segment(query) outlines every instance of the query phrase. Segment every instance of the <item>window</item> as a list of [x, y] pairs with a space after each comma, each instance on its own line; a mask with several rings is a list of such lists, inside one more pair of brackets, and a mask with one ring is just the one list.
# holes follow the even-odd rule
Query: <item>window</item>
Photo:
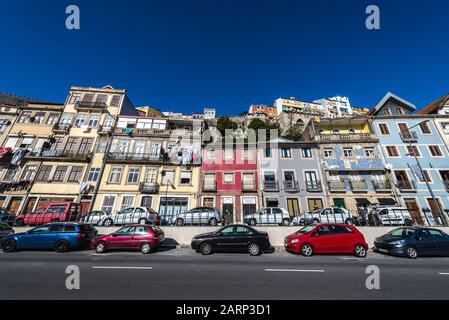
[[449, 134], [449, 123], [442, 123], [441, 125], [444, 133], [447, 134]]
[[110, 175], [108, 181], [110, 183], [118, 184], [121, 182], [122, 170], [124, 170], [120, 167], [112, 167], [110, 173]]
[[73, 114], [69, 113], [64, 113], [61, 118], [60, 120], [60, 124], [71, 124], [73, 118]]
[[53, 125], [57, 123], [59, 119], [60, 114], [58, 113], [50, 113], [46, 123], [48, 125]]
[[74, 126], [75, 127], [79, 128], [84, 125], [84, 124], [86, 121], [87, 115], [83, 114], [78, 114], [75, 119]]
[[36, 180], [39, 181], [48, 181], [49, 179], [50, 174], [52, 169], [52, 166], [48, 165], [42, 165], [37, 175]]
[[78, 153], [82, 155], [86, 155], [90, 152], [92, 145], [93, 138], [82, 138]]
[[76, 146], [78, 142], [78, 138], [69, 137], [67, 143], [65, 147], [65, 152], [71, 154], [73, 154], [75, 151]]
[[404, 113], [403, 109], [401, 108], [403, 107], [396, 107], [395, 110], [397, 115], [403, 115]]
[[120, 106], [119, 105], [121, 96], [119, 95], [113, 95], [111, 103], [111, 106], [116, 107]]
[[139, 226], [135, 227], [135, 231], [134, 234], [137, 235], [146, 235], [148, 234], [148, 230], [147, 227], [143, 226]]
[[353, 155], [353, 149], [351, 148], [343, 148], [343, 153], [344, 157], [352, 157]]
[[165, 173], [162, 178], [162, 184], [166, 185], [168, 184], [172, 184], [174, 183], [175, 175], [175, 171], [171, 170], [170, 171], [166, 170]]
[[249, 188], [254, 188], [255, 184], [254, 178], [254, 174], [252, 173], [243, 173], [243, 177], [242, 182], [243, 180], [243, 185]]
[[44, 112], [36, 112], [34, 116], [34, 119], [33, 124], [43, 124], [46, 113]]
[[86, 93], [83, 98], [83, 102], [88, 102], [88, 103], [93, 101], [94, 95], [95, 94], [87, 93]]
[[265, 158], [271, 158], [272, 156], [272, 149], [270, 148], [265, 148], [264, 150], [264, 154]]
[[88, 126], [90, 128], [95, 128], [97, 127], [99, 123], [100, 117], [99, 115], [91, 115], [89, 119]]
[[13, 181], [16, 179], [14, 179], [17, 173], [17, 169], [8, 169], [5, 175], [4, 180], [7, 181]]
[[109, 213], [112, 212], [116, 196], [105, 196], [103, 199], [103, 203], [101, 209], [101, 210]]
[[427, 122], [423, 122], [419, 124], [420, 129], [423, 134], [430, 134], [432, 133], [430, 129], [430, 127], [429, 127]]
[[443, 156], [442, 152], [439, 146], [435, 145], [430, 145], [432, 146], [428, 146], [431, 156], [435, 157], [439, 157]]
[[114, 120], [112, 116], [108, 115], [108, 117], [107, 115], [103, 124], [103, 127], [108, 127], [106, 128], [112, 127], [113, 123], [113, 119]]
[[302, 157], [305, 158], [312, 158], [312, 153], [310, 148], [305, 148], [303, 149], [302, 150]]
[[70, 99], [70, 102], [69, 103], [73, 104], [77, 102], [81, 99], [81, 93], [73, 93]]
[[108, 139], [106, 138], [100, 138], [98, 143], [97, 152], [98, 153], [105, 153], [107, 145]]
[[107, 103], [108, 95], [104, 94], [98, 94], [96, 99], [96, 103], [102, 103], [106, 104]]
[[189, 185], [191, 184], [191, 180], [192, 172], [190, 171], [182, 171], [181, 173], [180, 180], [180, 184], [183, 185]]
[[284, 158], [291, 158], [291, 149], [287, 148], [282, 148], [281, 151], [281, 157]]
[[55, 172], [53, 176], [53, 181], [59, 182], [63, 182], [64, 180], [65, 175], [68, 169], [68, 167], [66, 166], [57, 166]]
[[408, 154], [408, 156], [419, 156], [417, 157], [421, 156], [419, 150], [417, 146], [408, 146], [410, 145], [406, 146]]
[[23, 111], [21, 115], [17, 122], [23, 124], [29, 123], [30, 121], [31, 111]]
[[224, 150], [224, 159], [227, 160], [233, 160], [233, 151], [234, 153], [233, 149], [228, 149]]
[[252, 158], [253, 153], [252, 150], [242, 150], [242, 159], [247, 160], [251, 160]]
[[271, 171], [268, 171], [264, 173], [264, 181], [267, 182], [274, 182], [276, 181], [275, 174], [275, 173]]
[[422, 182], [432, 182], [431, 178], [430, 177], [429, 172], [426, 170], [422, 170], [422, 175], [418, 175], [419, 181]]
[[211, 150], [207, 150], [209, 151], [206, 151], [205, 155], [207, 160], [211, 160], [215, 159], [215, 151]]
[[133, 184], [138, 183], [139, 179], [140, 172], [140, 168], [132, 167], [130, 169], [129, 167], [127, 182]]
[[390, 133], [390, 132], [389, 128], [387, 124], [381, 123], [383, 124], [379, 124], [379, 128], [382, 135], [389, 135]]
[[73, 166], [69, 175], [68, 182], [77, 182], [81, 181], [82, 176], [83, 168], [82, 166]]
[[386, 115], [391, 115], [391, 113], [389, 109], [383, 109], [383, 114]]
[[37, 170], [37, 166], [35, 165], [27, 165], [24, 169], [22, 175], [21, 180], [25, 181], [29, 180], [33, 180]]
[[204, 176], [204, 188], [208, 190], [212, 190], [214, 189], [216, 184], [215, 177], [215, 173], [205, 173]]
[[374, 157], [374, 148], [368, 147], [364, 149], [365, 156], [368, 157]]
[[399, 157], [399, 153], [396, 147], [394, 146], [387, 146], [386, 148], [388, 156], [391, 157]]
[[132, 207], [134, 203], [134, 196], [133, 196], [125, 195], [127, 196], [123, 196], [122, 199], [121, 209], [119, 210], [123, 210]]
[[91, 168], [88, 175], [87, 181], [89, 182], [93, 182], [98, 181], [99, 176], [100, 172], [100, 168]]
[[223, 173], [223, 183], [227, 184], [231, 184], [234, 183], [234, 173], [232, 172], [225, 172], [227, 173]]
[[157, 174], [158, 170], [155, 168], [147, 168], [145, 175], [144, 182], [147, 183], [156, 183], [157, 178]]
[[333, 149], [324, 149], [323, 152], [325, 158], [329, 158], [333, 157]]

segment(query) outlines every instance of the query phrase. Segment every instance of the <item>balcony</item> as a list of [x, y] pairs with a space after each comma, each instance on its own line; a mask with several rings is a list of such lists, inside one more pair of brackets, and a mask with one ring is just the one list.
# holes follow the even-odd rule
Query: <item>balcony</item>
[[274, 192], [279, 191], [278, 182], [276, 181], [264, 181], [264, 191], [270, 192]]
[[342, 181], [329, 181], [328, 183], [330, 193], [331, 192], [347, 192], [345, 183]]
[[122, 135], [144, 136], [168, 136], [172, 135], [170, 130], [166, 130], [143, 128], [116, 128], [114, 131], [115, 134]]
[[397, 186], [400, 191], [403, 192], [416, 192], [416, 185], [415, 181], [402, 180], [398, 180], [397, 182]]
[[70, 129], [73, 126], [70, 124], [64, 124], [58, 123], [53, 126], [53, 132], [56, 133], [64, 133], [64, 134], [68, 133]]
[[378, 139], [375, 134], [365, 133], [352, 133], [342, 134], [338, 133], [328, 134], [323, 134], [317, 133], [315, 136], [315, 140], [318, 142], [356, 142], [373, 141], [377, 141]]
[[38, 149], [28, 153], [25, 158], [36, 160], [50, 160], [57, 161], [55, 160], [66, 161], [90, 161], [93, 155], [89, 152], [64, 151], [60, 150], [44, 149]]
[[107, 157], [108, 161], [117, 161], [119, 162], [124, 161], [135, 162], [156, 163], [163, 163], [163, 159], [160, 155], [156, 154], [156, 155], [152, 154], [140, 153], [125, 153], [113, 152], [109, 152]]
[[254, 181], [249, 181], [251, 182], [242, 182], [242, 191], [245, 192], [255, 192], [256, 190], [256, 185]]
[[322, 192], [322, 186], [321, 181], [318, 180], [314, 181], [307, 181], [307, 179], [305, 183], [306, 187], [306, 191], [309, 192]]
[[112, 127], [110, 126], [106, 126], [100, 125], [98, 128], [97, 134], [98, 133], [100, 135], [110, 135], [112, 132]]
[[392, 187], [390, 181], [373, 181], [374, 189], [377, 192], [390, 192], [392, 191]]
[[289, 181], [284, 181], [284, 188], [286, 192], [298, 192], [300, 191], [299, 187], [299, 183], [297, 181], [291, 180], [287, 180]]
[[411, 143], [416, 142], [418, 141], [418, 137], [416, 133], [417, 132], [411, 131], [402, 131], [404, 132], [400, 132], [399, 134], [403, 142], [407, 142], [408, 143], [413, 142]]
[[364, 181], [350, 181], [350, 184], [352, 192], [364, 192], [364, 193], [368, 192], [368, 186], [366, 182]]
[[216, 181], [210, 182], [210, 181], [208, 182], [204, 181], [203, 186], [203, 191], [206, 192], [216, 192], [217, 190], [217, 185]]
[[106, 103], [102, 102], [94, 102], [82, 101], [78, 101], [77, 103], [76, 101], [74, 108], [79, 111], [85, 111], [104, 112], [107, 108], [107, 107]]
[[139, 192], [143, 193], [147, 193], [149, 194], [154, 193], [158, 193], [159, 189], [159, 184], [157, 183], [140, 183], [139, 188]]

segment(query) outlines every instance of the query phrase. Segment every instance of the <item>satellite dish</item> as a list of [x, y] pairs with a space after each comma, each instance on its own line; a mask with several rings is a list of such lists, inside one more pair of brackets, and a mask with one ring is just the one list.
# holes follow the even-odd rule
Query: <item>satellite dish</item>
[[392, 170], [393, 169], [393, 165], [389, 163], [387, 164], [385, 164], [385, 169], [388, 170]]

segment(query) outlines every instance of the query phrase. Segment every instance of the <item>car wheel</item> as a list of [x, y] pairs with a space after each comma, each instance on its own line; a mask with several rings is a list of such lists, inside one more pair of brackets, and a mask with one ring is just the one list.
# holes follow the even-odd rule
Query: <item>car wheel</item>
[[149, 223], [148, 222], [147, 219], [143, 218], [139, 220], [139, 224], [141, 225], [145, 225]]
[[112, 226], [113, 222], [112, 219], [106, 219], [103, 224], [105, 227], [109, 227]]
[[307, 243], [301, 245], [300, 250], [301, 254], [305, 256], [312, 256], [313, 254], [313, 249], [311, 245]]
[[356, 257], [365, 258], [367, 254], [367, 251], [365, 247], [359, 244], [356, 244], [353, 251]]
[[411, 259], [415, 259], [419, 256], [418, 255], [416, 248], [409, 246], [411, 247], [407, 247], [405, 252], [407, 257]]
[[15, 221], [15, 226], [20, 227], [24, 225], [24, 221], [23, 219], [19, 219]]
[[218, 224], [218, 223], [217, 219], [213, 218], [211, 218], [209, 222], [209, 225], [213, 226], [217, 226]]
[[106, 245], [104, 241], [99, 241], [95, 246], [95, 251], [100, 254], [105, 252], [106, 250]]
[[255, 219], [251, 219], [251, 221], [250, 219], [248, 224], [251, 226], [256, 226], [257, 222]]
[[176, 225], [179, 226], [183, 226], [184, 224], [184, 220], [182, 219], [177, 219], [176, 221]]
[[152, 248], [151, 249], [151, 244], [149, 243], [143, 243], [140, 247], [140, 252], [144, 254], [147, 254], [151, 252]]
[[55, 245], [55, 251], [58, 253], [63, 253], [68, 251], [69, 246], [67, 241], [65, 240], [59, 240]]
[[2, 247], [3, 251], [3, 252], [10, 253], [16, 251], [17, 245], [16, 241], [13, 239], [9, 239], [5, 241]]
[[290, 221], [288, 219], [284, 219], [282, 224], [284, 225], [282, 226], [289, 226], [290, 225]]
[[348, 218], [348, 219], [345, 220], [345, 224], [348, 225], [353, 225], [353, 221], [352, 220]]
[[210, 243], [206, 242], [205, 242], [201, 244], [200, 248], [200, 252], [204, 255], [208, 255], [212, 253], [212, 247]]
[[259, 245], [256, 243], [250, 243], [248, 247], [248, 251], [251, 256], [257, 256], [261, 254], [261, 251]]

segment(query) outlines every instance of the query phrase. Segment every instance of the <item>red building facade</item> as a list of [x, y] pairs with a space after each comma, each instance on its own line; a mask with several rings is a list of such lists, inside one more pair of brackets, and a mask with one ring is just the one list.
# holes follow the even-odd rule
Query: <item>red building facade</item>
[[242, 222], [244, 215], [256, 212], [259, 208], [258, 199], [257, 149], [250, 147], [239, 147], [238, 145], [231, 148], [216, 148], [209, 146], [202, 150], [203, 154], [201, 190], [201, 194], [199, 198], [201, 206], [216, 207], [221, 213], [229, 215], [229, 222]]

